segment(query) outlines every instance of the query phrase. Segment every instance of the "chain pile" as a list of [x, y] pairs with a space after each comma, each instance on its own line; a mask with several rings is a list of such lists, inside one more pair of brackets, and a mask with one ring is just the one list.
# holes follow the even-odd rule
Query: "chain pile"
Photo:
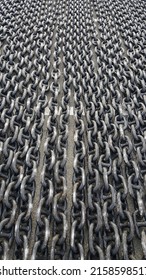
[[11, 0], [0, 0], [0, 159], [0, 259], [50, 259], [54, 260], [72, 259], [76, 260], [86, 259], [90, 260], [101, 259], [146, 259], [146, 2], [142, 0], [73, 0]]

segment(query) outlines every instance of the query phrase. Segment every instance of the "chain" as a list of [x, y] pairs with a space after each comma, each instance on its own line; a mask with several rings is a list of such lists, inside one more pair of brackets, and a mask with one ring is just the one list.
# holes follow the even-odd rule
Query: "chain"
[[[145, 96], [146, 88], [146, 31], [145, 24], [146, 12], [144, 0], [91, 0], [66, 0], [16, 1], [0, 0], [0, 137], [0, 259], [79, 259], [146, 259], [146, 206], [145, 202], [146, 192], [146, 100]], [[68, 163], [72, 160], [72, 182], [68, 182]], [[68, 145], [70, 136], [70, 129], [74, 129], [74, 138], [71, 146]], [[69, 155], [69, 150], [73, 151], [73, 161]], [[74, 128], [69, 126], [71, 117]]]
[[85, 189], [86, 185], [85, 174], [85, 154], [86, 152], [85, 148], [84, 135], [85, 127], [83, 119], [83, 103], [82, 99], [83, 91], [81, 84], [81, 79], [82, 79], [80, 70], [81, 56], [82, 51], [81, 50], [83, 46], [82, 44], [83, 32], [82, 34], [83, 28], [83, 22], [80, 16], [83, 12], [83, 1], [77, 2], [79, 1], [74, 1], [72, 8], [71, 17], [72, 49], [72, 59], [71, 63], [74, 65], [72, 66], [73, 72], [73, 77], [74, 95], [75, 117], [75, 124], [74, 147], [74, 159], [73, 166], [74, 170], [73, 175], [73, 198], [72, 217], [71, 238], [71, 242], [70, 259], [84, 259], [84, 245], [85, 211]]

